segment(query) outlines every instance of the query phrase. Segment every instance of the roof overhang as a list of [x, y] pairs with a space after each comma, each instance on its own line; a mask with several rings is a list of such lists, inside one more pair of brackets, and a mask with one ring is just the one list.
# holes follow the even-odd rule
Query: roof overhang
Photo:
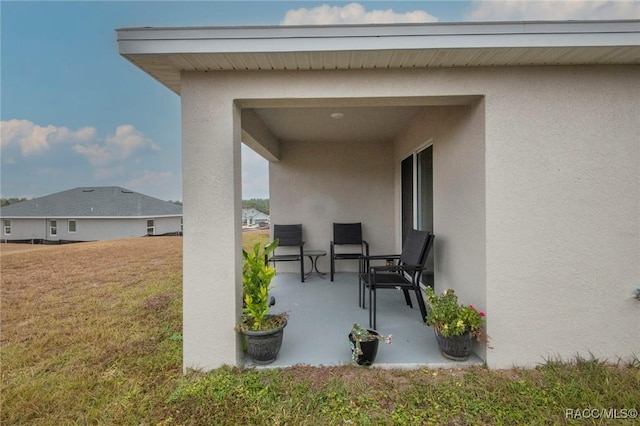
[[389, 68], [455, 67], [617, 64], [640, 64], [640, 21], [636, 20], [614, 21], [518, 22], [314, 26], [139, 28], [125, 28], [116, 30], [120, 54], [177, 94], [180, 94], [180, 72], [185, 71], [251, 71], [360, 69]]

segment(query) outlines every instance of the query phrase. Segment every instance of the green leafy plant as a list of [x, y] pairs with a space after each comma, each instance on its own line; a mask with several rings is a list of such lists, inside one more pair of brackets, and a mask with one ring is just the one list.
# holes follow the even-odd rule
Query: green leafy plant
[[485, 338], [483, 325], [485, 313], [479, 311], [472, 305], [462, 305], [458, 303], [457, 296], [454, 291], [450, 289], [446, 290], [440, 295], [436, 295], [431, 287], [427, 287], [426, 294], [428, 302], [427, 311], [427, 324], [437, 329], [441, 335], [445, 337], [462, 335], [468, 332], [473, 336], [477, 338]]
[[392, 340], [392, 335], [385, 336], [377, 333], [373, 333], [366, 329], [362, 327], [359, 323], [354, 323], [350, 335], [352, 336], [354, 345], [352, 352], [352, 362], [357, 363], [359, 356], [363, 354], [361, 347], [361, 342], [368, 342], [372, 341], [377, 340], [391, 344]]
[[287, 318], [287, 313], [282, 313], [275, 315], [269, 314], [272, 303], [270, 303], [269, 296], [269, 291], [271, 288], [271, 282], [275, 274], [275, 269], [266, 264], [265, 259], [278, 245], [280, 240], [276, 239], [265, 247], [264, 250], [260, 250], [261, 243], [256, 243], [251, 251], [243, 250], [243, 299], [244, 305], [242, 319], [236, 328], [240, 331], [264, 331], [279, 327]]

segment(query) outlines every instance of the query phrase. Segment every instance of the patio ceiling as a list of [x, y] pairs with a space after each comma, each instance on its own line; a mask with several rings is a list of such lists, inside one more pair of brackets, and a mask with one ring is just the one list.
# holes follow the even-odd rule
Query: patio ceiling
[[[422, 107], [413, 106], [384, 107], [345, 107], [323, 108], [261, 108], [255, 110], [258, 115], [277, 138], [283, 141], [312, 142], [321, 142], [330, 140], [334, 142], [363, 141], [386, 141], [391, 140], [404, 129], [411, 119]], [[337, 119], [331, 117], [334, 113], [343, 114], [343, 118]]]
[[[269, 99], [238, 100], [237, 104], [243, 108], [243, 142], [270, 160], [277, 161], [277, 156], [271, 157], [258, 146], [260, 142], [252, 143], [251, 136], [257, 135], [255, 139], [260, 140], [260, 132], [256, 132], [247, 116], [248, 110], [260, 122], [260, 126], [271, 134], [276, 141], [315, 142], [326, 142], [343, 143], [351, 141], [386, 142], [392, 140], [403, 131], [414, 116], [426, 106], [463, 105], [474, 104], [481, 96], [456, 96], [351, 98]], [[332, 117], [335, 113], [342, 114], [339, 118]]]

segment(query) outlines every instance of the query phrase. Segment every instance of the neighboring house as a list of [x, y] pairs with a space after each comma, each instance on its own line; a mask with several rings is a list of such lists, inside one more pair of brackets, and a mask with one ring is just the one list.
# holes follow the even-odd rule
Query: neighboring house
[[120, 187], [80, 187], [7, 206], [0, 208], [0, 215], [3, 224], [2, 241], [67, 242], [105, 240], [153, 235], [178, 234], [182, 232], [182, 206], [128, 190]]
[[262, 223], [269, 223], [269, 215], [252, 208], [253, 209], [242, 209], [242, 225], [247, 225], [249, 226], [254, 225], [258, 225]]
[[398, 252], [406, 230], [412, 226], [433, 231], [436, 236], [432, 263], [436, 292], [453, 287], [463, 303], [473, 303], [485, 312], [492, 348], [478, 351], [489, 367], [533, 366], [548, 359], [592, 355], [603, 360], [632, 359], [640, 354], [640, 303], [632, 297], [640, 275], [640, 21], [572, 21], [292, 27], [162, 28], [118, 29], [119, 53], [181, 97], [184, 199], [189, 223], [184, 242], [184, 367], [212, 368], [241, 362], [242, 345], [233, 330], [242, 310], [240, 257], [241, 179], [240, 143], [245, 143], [269, 161], [271, 223], [303, 223], [307, 247], [328, 249], [333, 222], [361, 221], [372, 253]]

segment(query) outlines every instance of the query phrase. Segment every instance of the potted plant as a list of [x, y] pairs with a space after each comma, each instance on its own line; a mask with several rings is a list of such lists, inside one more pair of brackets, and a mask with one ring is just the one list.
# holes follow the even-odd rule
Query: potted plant
[[240, 322], [235, 329], [243, 334], [245, 341], [247, 352], [254, 362], [258, 364], [268, 364], [275, 360], [281, 348], [284, 327], [287, 326], [288, 313], [270, 314], [270, 308], [275, 302], [269, 295], [272, 280], [275, 275], [275, 269], [265, 263], [265, 257], [277, 247], [278, 243], [277, 239], [265, 247], [264, 252], [260, 254], [260, 243], [256, 244], [251, 252], [243, 250], [243, 314]]
[[362, 328], [358, 323], [355, 322], [349, 335], [349, 342], [352, 352], [352, 360], [355, 364], [370, 366], [374, 361], [377, 354], [378, 344], [381, 341], [391, 344], [392, 335], [386, 336], [381, 335], [375, 331]]
[[433, 326], [441, 353], [449, 359], [460, 361], [466, 360], [471, 354], [475, 340], [486, 341], [483, 325], [485, 313], [477, 311], [472, 305], [462, 305], [458, 303], [457, 295], [450, 289], [446, 290], [440, 295], [436, 295], [431, 287], [427, 287], [426, 293], [428, 302], [426, 321], [428, 325]]

